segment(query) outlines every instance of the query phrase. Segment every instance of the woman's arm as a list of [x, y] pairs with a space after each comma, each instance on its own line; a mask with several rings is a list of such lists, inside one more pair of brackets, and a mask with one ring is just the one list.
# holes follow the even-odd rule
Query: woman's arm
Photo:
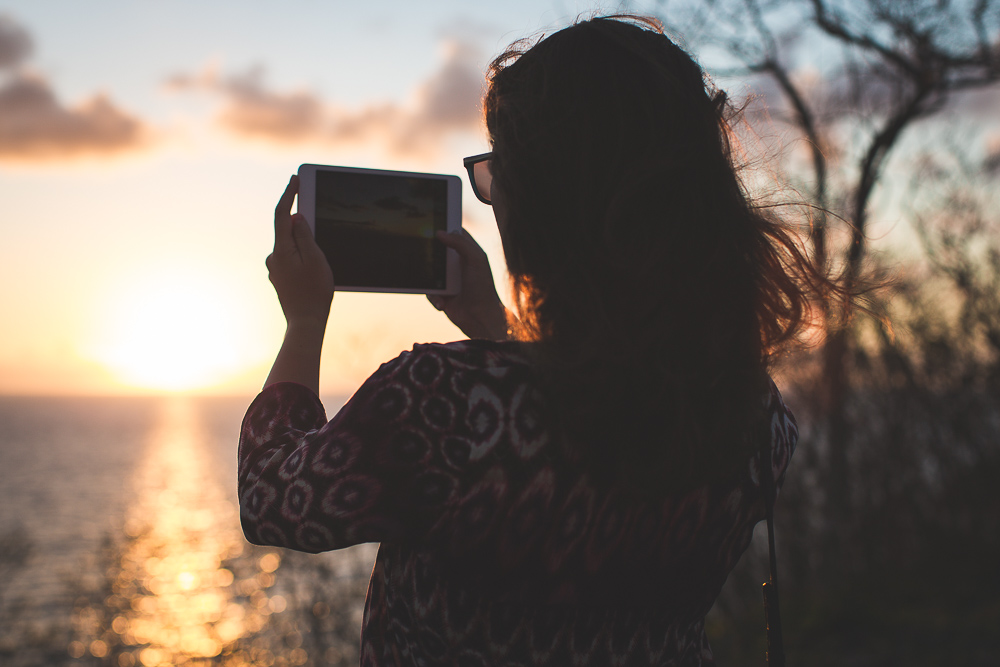
[[266, 260], [270, 280], [274, 287], [286, 319], [286, 330], [283, 342], [264, 387], [280, 382], [296, 382], [319, 394], [319, 367], [322, 345], [334, 291], [333, 275], [325, 256], [317, 244], [302, 214], [291, 215], [291, 206], [298, 189], [298, 177], [293, 175], [275, 210], [275, 239], [273, 252]]
[[[341, 548], [362, 542], [395, 541], [425, 536], [459, 492], [458, 470], [467, 471], [470, 463], [461, 445], [472, 441], [468, 419], [456, 418], [452, 435], [443, 438], [436, 417], [457, 412], [469, 403], [445, 376], [458, 371], [445, 357], [468, 361], [477, 358], [477, 349], [456, 351], [441, 345], [418, 346], [379, 367], [329, 422], [317, 395], [301, 384], [284, 382], [265, 389], [251, 404], [242, 422], [238, 458], [238, 493], [243, 531], [249, 542], [315, 552]], [[435, 390], [420, 384], [434, 368], [441, 377]], [[453, 406], [440, 413], [423, 409], [429, 398], [431, 406]], [[449, 454], [443, 450], [447, 442], [458, 443], [457, 453]]]
[[303, 323], [295, 326], [290, 323], [286, 326], [286, 331], [280, 348], [264, 385], [266, 387], [281, 382], [293, 382], [303, 385], [319, 395], [319, 370], [321, 351], [325, 330], [325, 324], [315, 324]]

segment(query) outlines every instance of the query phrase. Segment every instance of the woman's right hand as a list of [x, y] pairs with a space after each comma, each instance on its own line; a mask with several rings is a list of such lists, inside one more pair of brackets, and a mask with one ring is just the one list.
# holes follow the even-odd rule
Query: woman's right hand
[[504, 340], [509, 338], [507, 312], [497, 293], [487, 255], [471, 235], [464, 228], [450, 233], [438, 232], [435, 237], [445, 245], [458, 253], [461, 267], [461, 285], [459, 293], [452, 295], [427, 295], [428, 299], [435, 308], [444, 312], [455, 325], [470, 338], [494, 340]]
[[318, 324], [325, 329], [335, 288], [332, 272], [324, 253], [318, 246], [304, 217], [300, 214], [291, 215], [292, 202], [298, 192], [299, 182], [298, 176], [292, 176], [275, 210], [274, 226], [275, 234], [274, 249], [266, 261], [270, 280], [274, 287], [287, 322], [291, 325], [301, 322]]
[[291, 215], [292, 202], [298, 192], [299, 180], [293, 175], [275, 210], [274, 226], [275, 234], [274, 250], [266, 260], [269, 276], [279, 300], [287, 325], [284, 339], [264, 387], [280, 382], [295, 382], [308, 388], [315, 394], [319, 394], [319, 374], [322, 345], [335, 287], [332, 271], [323, 252], [318, 246], [304, 217], [300, 214]]

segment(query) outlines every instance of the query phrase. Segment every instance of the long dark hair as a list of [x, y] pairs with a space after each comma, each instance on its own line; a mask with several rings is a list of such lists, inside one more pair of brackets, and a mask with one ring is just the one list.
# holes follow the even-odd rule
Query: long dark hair
[[490, 64], [484, 110], [493, 151], [493, 181], [508, 206], [502, 240], [519, 312], [518, 337], [530, 341], [563, 441], [601, 471], [651, 492], [670, 491], [733, 473], [756, 447], [750, 433], [773, 356], [809, 326], [817, 304], [838, 289], [811, 265], [795, 234], [749, 200], [733, 165], [726, 95], [712, 89], [699, 66], [664, 34], [655, 19], [615, 15], [579, 22], [537, 42], [517, 42]]

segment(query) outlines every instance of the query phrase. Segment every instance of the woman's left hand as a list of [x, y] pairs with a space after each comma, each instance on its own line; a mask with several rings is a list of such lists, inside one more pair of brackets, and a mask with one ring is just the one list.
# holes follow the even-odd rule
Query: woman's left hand
[[506, 340], [508, 336], [508, 314], [497, 293], [487, 255], [465, 228], [450, 233], [438, 232], [435, 238], [447, 247], [456, 251], [459, 257], [461, 270], [461, 291], [454, 295], [427, 295], [427, 299], [437, 309], [443, 312], [467, 337], [491, 340]]
[[274, 220], [275, 238], [273, 252], [266, 260], [270, 280], [277, 294], [282, 310], [289, 325], [308, 324], [320, 324], [325, 328], [334, 292], [334, 276], [325, 255], [316, 242], [305, 218], [300, 214], [291, 215], [291, 206], [299, 185], [298, 176], [293, 175], [276, 207]]

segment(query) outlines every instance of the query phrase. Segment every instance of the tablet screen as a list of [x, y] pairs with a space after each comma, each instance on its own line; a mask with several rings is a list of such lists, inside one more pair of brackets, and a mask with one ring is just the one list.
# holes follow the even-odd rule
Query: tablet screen
[[446, 287], [446, 248], [433, 238], [437, 230], [447, 231], [447, 182], [442, 179], [324, 170], [316, 170], [315, 235], [331, 266], [337, 286], [441, 290]]

